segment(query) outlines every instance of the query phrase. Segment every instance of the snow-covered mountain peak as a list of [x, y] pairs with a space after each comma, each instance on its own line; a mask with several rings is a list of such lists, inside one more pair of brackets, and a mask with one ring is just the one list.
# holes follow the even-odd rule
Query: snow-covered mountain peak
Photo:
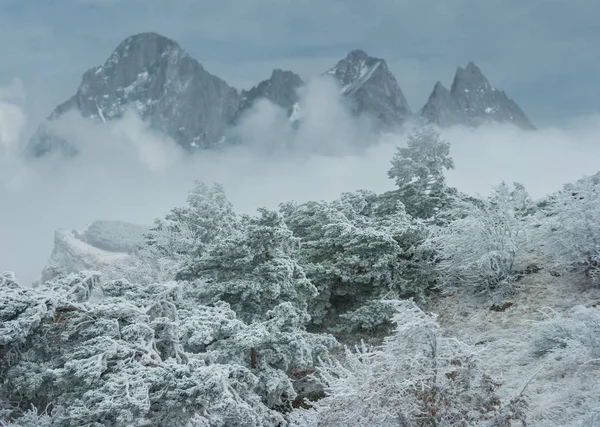
[[[84, 117], [104, 122], [121, 118], [127, 109], [133, 109], [155, 129], [169, 136], [184, 148], [192, 150], [196, 147], [208, 148], [215, 145], [223, 136], [239, 105], [239, 93], [223, 80], [207, 72], [196, 60], [192, 58], [173, 40], [155, 33], [143, 33], [129, 37], [119, 44], [102, 66], [92, 68], [85, 73], [77, 93], [67, 101], [56, 108], [48, 120], [55, 120], [68, 111], [77, 111]], [[29, 151], [38, 157], [56, 148], [71, 154], [77, 151], [70, 146], [71, 141], [65, 141], [50, 132], [44, 122], [29, 143]]]
[[411, 115], [411, 110], [394, 76], [390, 71], [385, 60], [369, 56], [366, 52], [359, 50], [352, 50], [332, 68], [324, 74], [336, 79], [340, 85], [342, 95], [350, 98], [352, 111], [357, 114], [367, 114], [384, 127], [392, 127], [400, 125], [406, 121], [407, 117]]
[[242, 90], [240, 104], [233, 122], [237, 122], [243, 113], [249, 109], [259, 99], [266, 99], [270, 101], [274, 104], [284, 109], [291, 115], [294, 105], [299, 102], [298, 89], [305, 84], [300, 76], [290, 71], [278, 69], [274, 69], [269, 79], [263, 80], [257, 85], [248, 90]]
[[524, 129], [535, 129], [518, 105], [502, 91], [494, 89], [477, 65], [473, 62], [469, 62], [465, 68], [458, 67], [450, 91], [438, 82], [435, 86], [426, 104], [421, 111], [421, 116], [428, 121], [443, 126], [449, 126], [459, 124], [469, 126], [477, 126], [485, 122], [511, 123]]

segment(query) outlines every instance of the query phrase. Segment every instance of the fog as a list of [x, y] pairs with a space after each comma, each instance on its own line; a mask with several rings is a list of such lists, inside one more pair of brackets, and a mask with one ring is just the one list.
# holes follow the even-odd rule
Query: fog
[[[0, 89], [0, 270], [13, 270], [24, 284], [37, 278], [52, 250], [54, 230], [58, 228], [82, 229], [95, 219], [117, 219], [148, 224], [175, 206], [182, 205], [194, 180], [222, 183], [239, 212], [251, 213], [259, 206], [275, 207], [285, 200], [333, 199], [343, 192], [362, 188], [380, 192], [393, 189], [393, 183], [386, 175], [396, 146], [405, 145], [406, 132], [382, 135], [374, 142], [368, 120], [351, 117], [339, 100], [337, 87], [317, 78], [301, 93], [303, 125], [296, 131], [292, 130], [283, 111], [267, 102], [259, 102], [231, 134], [243, 139], [244, 146], [225, 150], [201, 152], [189, 157], [172, 141], [153, 130], [131, 111], [121, 120], [104, 124], [85, 120], [75, 114], [66, 115], [54, 124], [56, 131], [77, 144], [81, 154], [71, 159], [51, 157], [35, 161], [25, 160], [18, 151], [25, 143], [22, 134], [27, 122], [24, 112], [24, 91], [18, 79]], [[492, 186], [502, 181], [523, 183], [535, 198], [559, 189], [563, 183], [597, 171], [600, 151], [600, 115], [578, 119], [561, 128], [546, 128], [533, 132], [522, 131], [510, 126], [490, 125], [469, 129], [459, 127], [443, 130], [441, 135], [450, 142], [456, 169], [448, 173], [448, 183], [468, 193], [487, 193]]]

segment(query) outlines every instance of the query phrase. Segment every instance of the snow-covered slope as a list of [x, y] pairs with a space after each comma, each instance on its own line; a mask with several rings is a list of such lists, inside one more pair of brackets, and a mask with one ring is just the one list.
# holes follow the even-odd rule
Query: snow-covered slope
[[[463, 295], [445, 296], [431, 309], [439, 315], [440, 322], [448, 334], [480, 349], [479, 357], [486, 362], [487, 371], [501, 379], [500, 393], [507, 402], [523, 392], [529, 403], [527, 426], [536, 427], [565, 426], [592, 427], [584, 421], [592, 414], [599, 411], [600, 383], [593, 373], [597, 371], [597, 363], [580, 365], [587, 360], [577, 360], [576, 352], [577, 344], [570, 341], [568, 357], [562, 357], [559, 352], [539, 354], [540, 328], [548, 328], [548, 322], [555, 318], [560, 320], [553, 339], [560, 337], [581, 310], [600, 310], [600, 289], [583, 285], [582, 277], [573, 272], [557, 270], [547, 256], [537, 250], [529, 255], [530, 274], [523, 277], [518, 291], [513, 295], [494, 304], [484, 299], [468, 298]], [[585, 359], [593, 360], [595, 355], [583, 355]], [[557, 347], [568, 344], [555, 341]], [[581, 334], [592, 333], [581, 330]]]

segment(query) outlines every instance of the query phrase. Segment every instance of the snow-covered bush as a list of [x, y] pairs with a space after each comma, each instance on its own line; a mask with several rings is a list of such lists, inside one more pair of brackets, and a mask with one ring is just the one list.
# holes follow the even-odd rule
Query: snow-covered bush
[[573, 184], [565, 185], [563, 190], [553, 195], [548, 201], [543, 213], [544, 214], [542, 231], [547, 232], [540, 237], [547, 242], [547, 246], [562, 266], [570, 268], [574, 268], [587, 276], [593, 285], [600, 286], [600, 174], [585, 177]]
[[552, 315], [549, 320], [541, 324], [536, 331], [536, 337], [532, 343], [534, 354], [540, 356], [550, 354], [559, 355], [563, 361], [567, 361], [576, 367], [590, 363], [600, 368], [600, 309], [596, 307], [588, 307], [578, 306], [569, 315], [557, 314]]
[[534, 338], [531, 344], [532, 355], [542, 362], [539, 375], [547, 384], [555, 385], [549, 390], [545, 390], [544, 401], [539, 404], [537, 410], [532, 412], [531, 416], [542, 425], [563, 425], [571, 427], [593, 426], [599, 422], [598, 405], [600, 398], [600, 339], [600, 309], [596, 306], [589, 307], [579, 306], [566, 313], [558, 313], [547, 310], [548, 319], [537, 326], [534, 330]]
[[294, 424], [300, 426], [306, 420], [317, 421], [319, 426], [465, 426], [469, 425], [488, 426], [503, 426], [518, 425], [524, 418], [525, 403], [520, 396], [504, 406], [496, 393], [498, 383], [480, 370], [474, 351], [464, 344], [454, 339], [445, 337], [441, 335], [435, 316], [424, 313], [411, 301], [395, 301], [396, 309], [394, 320], [396, 328], [393, 334], [386, 338], [382, 346], [373, 348], [364, 344], [353, 351], [347, 349], [344, 360], [327, 365], [319, 371], [327, 383], [326, 398], [312, 403], [313, 409], [295, 415]]
[[527, 219], [530, 211], [531, 201], [522, 185], [516, 183], [513, 190], [504, 183], [494, 188], [493, 194], [487, 198], [476, 203], [458, 203], [455, 208], [460, 211], [454, 220], [446, 225], [435, 228], [425, 245], [435, 251], [437, 255], [435, 267], [439, 274], [441, 285], [447, 287], [462, 287], [484, 292], [509, 290], [517, 277], [528, 242]]
[[299, 242], [288, 228], [279, 213], [265, 209], [259, 209], [259, 217], [246, 217], [240, 232], [217, 242], [199, 257], [190, 260], [177, 275], [178, 280], [197, 281], [196, 285], [207, 303], [227, 301], [240, 318], [248, 322], [265, 319], [269, 311], [282, 303], [291, 302], [293, 307], [308, 320], [306, 313], [309, 302], [317, 295], [317, 290], [309, 280], [295, 258]]

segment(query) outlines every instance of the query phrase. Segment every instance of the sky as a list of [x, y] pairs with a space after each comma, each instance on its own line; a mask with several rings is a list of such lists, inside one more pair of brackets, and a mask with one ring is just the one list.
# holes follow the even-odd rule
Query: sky
[[0, 84], [6, 84], [14, 78], [22, 80], [27, 98], [26, 108], [30, 130], [58, 104], [70, 97], [76, 90], [84, 71], [103, 62], [126, 36], [143, 31], [155, 31], [175, 40], [210, 71], [239, 89], [248, 88], [268, 77], [273, 67], [289, 69], [308, 79], [330, 68], [352, 49], [361, 48], [371, 55], [386, 59], [415, 111], [423, 106], [436, 81], [450, 85], [456, 68], [474, 60], [494, 86], [505, 90], [525, 111], [533, 123], [539, 126], [559, 123], [596, 111], [600, 102], [600, 56], [596, 54], [600, 41], [600, 28], [597, 24], [600, 8], [598, 0], [363, 0], [253, 0], [0, 0]]
[[[365, 127], [345, 110], [336, 87], [316, 77], [356, 47], [387, 60], [414, 111], [420, 109], [438, 79], [449, 87], [456, 67], [474, 60], [495, 87], [503, 89], [522, 107], [539, 131], [525, 132], [509, 126], [487, 125], [477, 129], [453, 128], [444, 130], [442, 136], [450, 142], [456, 169], [448, 172], [448, 183], [466, 192], [485, 194], [502, 181], [521, 181], [536, 199], [558, 189], [565, 183], [598, 171], [600, 155], [600, 56], [600, 28], [596, 25], [600, 4], [597, 0], [501, 0], [418, 0], [372, 0], [368, 2], [297, 0], [212, 1], [100, 0], [0, 0], [0, 249], [0, 270], [12, 270], [26, 285], [38, 277], [53, 248], [53, 232], [58, 228], [81, 229], [96, 219], [116, 219], [147, 224], [183, 203], [194, 180], [221, 183], [239, 212], [252, 213], [260, 205], [275, 208], [282, 201], [331, 200], [342, 192], [363, 189], [379, 192], [394, 189], [387, 172], [396, 147], [406, 144], [406, 134], [383, 135], [378, 143], [359, 154], [347, 148], [362, 144]], [[49, 159], [33, 164], [17, 156], [17, 148], [53, 108], [76, 92], [84, 71], [103, 62], [125, 37], [141, 31], [154, 31], [175, 39], [207, 69], [239, 88], [248, 88], [270, 75], [273, 68], [291, 69], [309, 82], [302, 104], [309, 113], [298, 133], [288, 131], [286, 113], [265, 101], [257, 103], [237, 129], [246, 141], [245, 148], [186, 158], [171, 140], [154, 132], [134, 114], [102, 126], [69, 113], [55, 123], [61, 133], [80, 142], [81, 155], [74, 160]], [[275, 151], [282, 141], [299, 149], [285, 153]]]

